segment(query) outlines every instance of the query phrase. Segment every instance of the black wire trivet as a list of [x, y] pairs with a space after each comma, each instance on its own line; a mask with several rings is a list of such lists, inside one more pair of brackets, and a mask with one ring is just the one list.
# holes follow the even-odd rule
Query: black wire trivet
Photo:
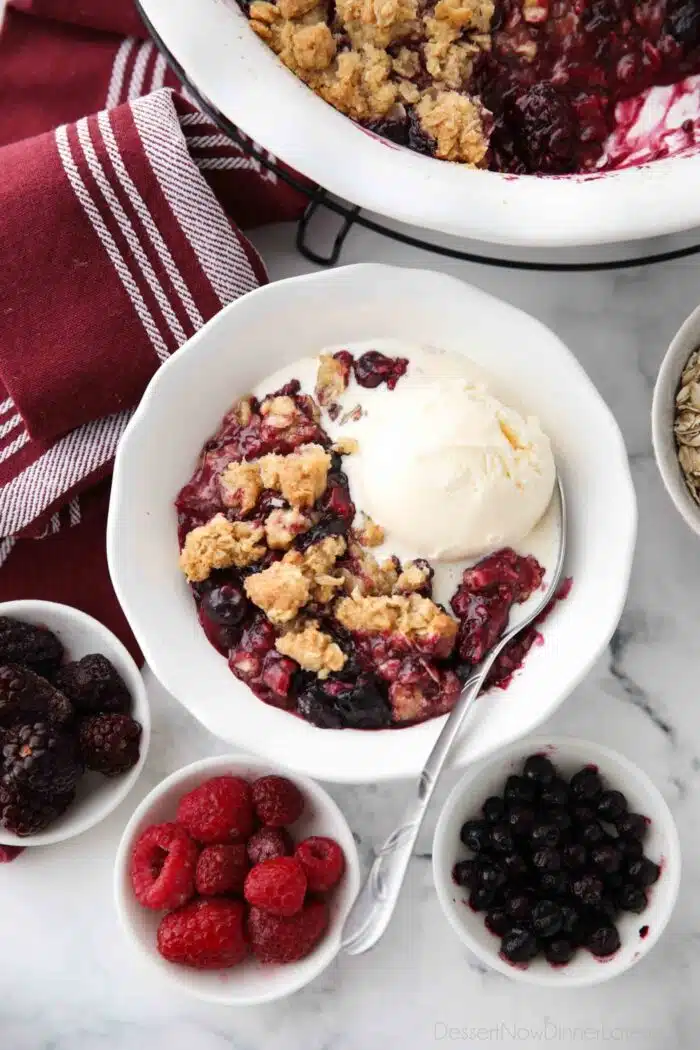
[[[625, 259], [594, 262], [537, 262], [497, 258], [436, 244], [387, 227], [363, 214], [361, 208], [336, 199], [327, 191], [319, 187], [312, 187], [296, 178], [293, 173], [276, 162], [246, 136], [212, 103], [202, 94], [170, 51], [144, 11], [140, 0], [135, 0], [140, 15], [160, 52], [201, 109], [246, 153], [267, 170], [310, 200], [298, 224], [295, 242], [298, 252], [309, 261], [317, 265], [329, 267], [335, 265], [339, 260], [348, 235], [354, 226], [362, 227], [402, 244], [453, 259], [499, 268], [523, 271], [564, 273], [569, 272], [596, 272], [620, 270], [683, 259], [700, 253], [700, 243], [674, 249]], [[329, 252], [321, 255], [308, 242], [311, 221], [322, 208], [339, 217], [342, 221]]]

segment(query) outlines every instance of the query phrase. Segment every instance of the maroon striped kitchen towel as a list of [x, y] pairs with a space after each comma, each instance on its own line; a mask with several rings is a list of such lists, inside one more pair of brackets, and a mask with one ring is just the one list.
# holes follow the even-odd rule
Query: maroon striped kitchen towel
[[14, 0], [0, 35], [0, 300], [2, 315], [0, 346], [0, 602], [24, 596], [69, 602], [100, 618], [137, 651], [108, 580], [104, 544], [109, 477], [117, 444], [153, 372], [216, 311], [266, 280], [263, 263], [241, 230], [261, 222], [294, 218], [303, 210], [304, 199], [227, 138], [185, 96], [140, 24], [131, 3], [96, 0]]

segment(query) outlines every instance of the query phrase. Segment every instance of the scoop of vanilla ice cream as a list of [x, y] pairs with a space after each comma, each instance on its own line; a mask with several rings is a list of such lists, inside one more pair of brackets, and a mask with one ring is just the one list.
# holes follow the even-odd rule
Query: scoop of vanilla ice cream
[[410, 379], [407, 375], [381, 403], [381, 410], [369, 410], [356, 428], [359, 447], [352, 476], [358, 487], [357, 505], [386, 530], [387, 539], [399, 541], [425, 558], [446, 561], [474, 557], [521, 540], [535, 527], [549, 505], [555, 481], [555, 465], [550, 443], [535, 417], [526, 418], [465, 378], [444, 377]]

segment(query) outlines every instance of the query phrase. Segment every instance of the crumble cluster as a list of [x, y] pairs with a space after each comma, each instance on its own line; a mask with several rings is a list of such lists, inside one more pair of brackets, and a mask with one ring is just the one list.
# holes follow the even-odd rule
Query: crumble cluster
[[[434, 7], [426, 8], [416, 0], [338, 0], [331, 6], [311, 0], [253, 0], [248, 12], [252, 29], [277, 53], [283, 62], [318, 95], [352, 119], [370, 125], [411, 116], [434, 156], [472, 166], [483, 166], [488, 148], [489, 116], [469, 89], [476, 57], [491, 47], [490, 27], [494, 9], [494, 0], [438, 0]], [[321, 405], [341, 379], [338, 369], [329, 364], [321, 385], [330, 392], [319, 397]]]

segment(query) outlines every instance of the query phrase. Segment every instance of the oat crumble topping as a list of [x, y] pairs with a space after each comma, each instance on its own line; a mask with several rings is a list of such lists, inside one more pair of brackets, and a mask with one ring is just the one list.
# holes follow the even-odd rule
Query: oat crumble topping
[[356, 439], [349, 437], [341, 437], [332, 445], [333, 451], [334, 451], [342, 455], [348, 455], [356, 453], [359, 449], [359, 444]]
[[371, 517], [365, 514], [363, 523], [360, 529], [356, 531], [355, 535], [360, 545], [364, 547], [369, 548], [380, 546], [385, 541], [385, 532], [384, 528], [373, 521]]
[[322, 354], [319, 358], [319, 363], [315, 388], [315, 395], [318, 402], [322, 407], [327, 407], [336, 402], [345, 391], [347, 387], [347, 373], [340, 362], [332, 355]]
[[485, 158], [488, 147], [484, 132], [482, 110], [476, 101], [455, 91], [438, 91], [433, 94], [425, 93], [415, 109], [424, 133], [434, 137], [436, 154], [441, 159], [465, 163], [477, 167]]
[[413, 561], [405, 565], [395, 584], [395, 593], [400, 593], [404, 594], [419, 591], [426, 585], [430, 578], [430, 573], [429, 569], [417, 564]]
[[290, 454], [285, 456], [274, 453], [264, 456], [257, 462], [264, 487], [280, 491], [283, 497], [293, 506], [300, 509], [311, 507], [325, 490], [331, 461], [331, 455], [319, 445], [311, 444], [302, 446]]
[[328, 677], [329, 673], [341, 671], [346, 661], [345, 655], [331, 636], [321, 631], [317, 620], [310, 620], [299, 627], [286, 633], [276, 640], [276, 648], [278, 652], [293, 659], [304, 669], [316, 673], [320, 679]]
[[366, 596], [356, 592], [352, 596], [339, 599], [335, 609], [336, 619], [348, 630], [361, 632], [402, 635], [409, 640], [428, 641], [439, 639], [451, 647], [456, 637], [458, 627], [457, 622], [431, 600], [416, 594], [388, 596]]
[[207, 579], [213, 570], [231, 567], [242, 568], [254, 563], [263, 557], [266, 548], [261, 543], [264, 534], [262, 528], [249, 522], [229, 522], [222, 514], [218, 514], [204, 525], [192, 529], [187, 535], [180, 556], [180, 565], [189, 582], [199, 582]]
[[357, 543], [351, 543], [349, 549], [348, 567], [344, 568], [345, 588], [348, 593], [358, 592], [362, 594], [383, 595], [388, 595], [392, 594], [399, 575], [398, 559], [388, 558], [380, 565], [376, 558], [368, 550], [364, 549]]
[[279, 508], [272, 511], [265, 521], [264, 527], [267, 544], [270, 549], [277, 550], [285, 550], [289, 548], [296, 537], [308, 530], [311, 525], [311, 519], [294, 508], [287, 509]]
[[246, 594], [254, 604], [263, 610], [273, 624], [284, 625], [295, 619], [300, 610], [309, 600], [311, 592], [308, 580], [300, 568], [283, 560], [273, 564], [261, 572], [247, 577], [244, 583]]
[[252, 510], [255, 506], [263, 488], [258, 464], [242, 461], [230, 463], [220, 475], [220, 486], [223, 503], [228, 507], [236, 510], [243, 515]]

